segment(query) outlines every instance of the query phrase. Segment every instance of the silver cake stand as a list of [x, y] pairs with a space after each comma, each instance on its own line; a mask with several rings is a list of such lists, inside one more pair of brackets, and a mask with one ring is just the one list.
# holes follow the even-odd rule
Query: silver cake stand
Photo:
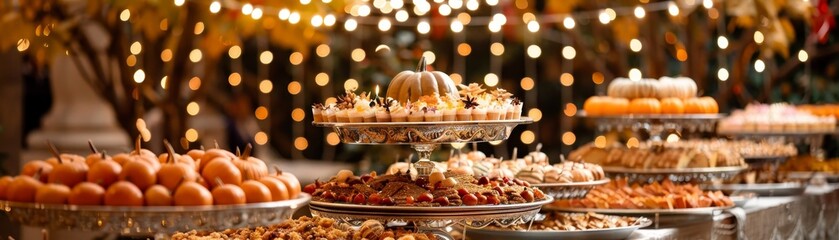
[[576, 116], [593, 121], [596, 125], [599, 132], [606, 132], [614, 130], [619, 131], [629, 129], [634, 132], [645, 131], [649, 133], [652, 138], [657, 138], [669, 131], [675, 131], [680, 132], [684, 131], [695, 132], [713, 132], [715, 129], [716, 122], [726, 116], [725, 114], [633, 114], [611, 115], [600, 115], [592, 116], [583, 111]]
[[689, 182], [694, 181], [705, 182], [717, 179], [727, 180], [732, 178], [742, 171], [749, 168], [745, 166], [739, 166], [699, 168], [669, 169], [643, 169], [619, 167], [603, 166], [603, 170], [611, 178], [625, 178], [631, 182], [653, 182], [668, 179], [673, 182]]
[[[388, 122], [346, 123], [318, 122], [313, 125], [320, 127], [333, 128], [343, 143], [350, 144], [385, 145], [410, 145], [418, 154], [419, 160], [413, 164], [419, 178], [428, 177], [435, 165], [430, 159], [432, 152], [441, 144], [483, 142], [506, 140], [517, 125], [533, 123], [531, 118], [523, 117], [514, 120], [461, 121], [425, 122]], [[554, 200], [549, 195], [546, 199], [530, 203], [475, 206], [437, 207], [366, 206], [362, 205], [313, 202], [309, 205], [313, 215], [334, 218], [355, 226], [360, 225], [364, 220], [373, 219], [389, 223], [413, 223], [421, 229], [451, 239], [450, 235], [442, 229], [454, 225], [459, 225], [469, 228], [482, 228], [493, 223], [505, 226], [532, 221], [542, 206]]]
[[310, 195], [303, 193], [296, 199], [272, 202], [237, 205], [202, 206], [189, 206], [131, 207], [99, 206], [60, 205], [0, 201], [0, 209], [8, 215], [10, 219], [21, 224], [55, 230], [97, 231], [128, 236], [151, 236], [167, 238], [176, 232], [184, 232], [194, 230], [220, 231], [227, 229], [262, 226], [276, 224], [291, 218], [297, 209], [306, 205], [311, 199]]

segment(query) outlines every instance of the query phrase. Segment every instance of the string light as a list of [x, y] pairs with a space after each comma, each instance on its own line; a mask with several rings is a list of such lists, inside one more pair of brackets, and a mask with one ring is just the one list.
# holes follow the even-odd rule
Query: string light
[[185, 0], [174, 0], [174, 3], [175, 5], [180, 7], [181, 6], [185, 3]]
[[539, 23], [536, 21], [534, 20], [527, 23], [527, 29], [531, 32], [535, 33], [535, 32], [539, 31], [540, 27]]
[[451, 6], [451, 8], [456, 9], [460, 9], [463, 5], [463, 4], [462, 0], [449, 0], [447, 4]]
[[198, 131], [193, 128], [189, 128], [185, 133], [185, 137], [189, 142], [193, 142], [197, 141], [198, 137]]
[[597, 136], [594, 141], [594, 145], [598, 148], [605, 148], [607, 144], [607, 140], [605, 136], [601, 135], [599, 136]]
[[603, 11], [609, 16], [609, 20], [611, 21], [615, 20], [617, 16], [616, 11], [615, 11], [611, 8], [607, 8]]
[[287, 89], [290, 94], [295, 95], [299, 94], [300, 93], [302, 89], [302, 85], [297, 81], [293, 81], [289, 83]]
[[399, 22], [404, 22], [408, 20], [409, 16], [408, 12], [404, 10], [398, 10], [395, 15], [395, 19]]
[[604, 75], [600, 72], [594, 72], [592, 75], [592, 81], [593, 83], [598, 85], [603, 83], [605, 80], [605, 79]]
[[507, 20], [506, 16], [504, 14], [500, 13], [495, 13], [497, 14], [494, 14], [491, 21], [496, 22], [501, 25], [502, 25], [506, 24]]
[[199, 35], [204, 32], [205, 26], [203, 22], [197, 22], [194, 28], [194, 32], [192, 32], [196, 35]]
[[764, 34], [760, 31], [755, 31], [755, 32], [753, 36], [755, 43], [760, 44], [762, 44], [764, 41]]
[[536, 108], [531, 108], [528, 112], [528, 117], [532, 119], [535, 122], [537, 122], [541, 120], [542, 116], [542, 112], [540, 109]]
[[119, 17], [121, 21], [125, 22], [129, 20], [130, 18], [130, 10], [126, 9], [125, 9], [120, 13]]
[[329, 76], [325, 73], [321, 72], [316, 75], [315, 80], [316, 84], [320, 86], [325, 86], [328, 84], [329, 80]]
[[451, 13], [452, 9], [446, 4], [440, 4], [438, 8], [438, 13], [443, 16], [449, 16]]
[[499, 0], [486, 0], [486, 3], [490, 6], [496, 6], [499, 2]]
[[273, 84], [270, 80], [266, 79], [260, 82], [259, 87], [260, 92], [264, 93], [266, 94], [271, 92], [273, 88]]
[[136, 55], [140, 54], [142, 47], [141, 45], [137, 40], [130, 45], [130, 50], [131, 54]]
[[562, 50], [562, 56], [566, 59], [570, 60], [575, 58], [576, 54], [576, 49], [571, 46], [564, 46]]
[[129, 55], [126, 60], [126, 65], [130, 67], [134, 67], [136, 65], [137, 59], [136, 55]]
[[316, 54], [320, 57], [325, 57], [329, 54], [331, 50], [328, 44], [321, 44], [316, 47]]
[[358, 89], [359, 85], [358, 81], [354, 79], [350, 78], [345, 81], [343, 85], [345, 90], [348, 91], [354, 91]]
[[541, 48], [537, 45], [530, 45], [529, 47], [528, 45], [527, 52], [528, 56], [535, 59], [536, 58], [538, 58], [541, 54]]
[[604, 11], [602, 11], [598, 16], [598, 20], [603, 24], [608, 24], [611, 20], [610, 16]]
[[458, 54], [462, 56], [467, 56], [471, 53], [472, 49], [470, 45], [467, 43], [460, 43], [459, 45], [458, 43], [457, 50]]
[[259, 106], [254, 112], [255, 117], [259, 120], [264, 120], [268, 118], [269, 113], [268, 109], [264, 106]]
[[672, 133], [667, 136], [666, 141], [669, 143], [674, 143], [679, 141], [680, 139], [680, 138], [677, 133]]
[[263, 51], [260, 55], [259, 59], [262, 64], [269, 64], [272, 62], [273, 58], [273, 54], [269, 51]]
[[576, 24], [574, 19], [570, 17], [565, 17], [563, 21], [563, 26], [567, 29], [572, 29], [574, 28]]
[[645, 9], [643, 7], [639, 6], [636, 6], [634, 10], [634, 14], [636, 18], [641, 19], [645, 17], [646, 13]]
[[468, 0], [466, 4], [466, 8], [469, 10], [474, 11], [478, 9], [480, 4], [479, 3], [477, 0]]
[[630, 42], [630, 47], [631, 51], [636, 52], [637, 52], [641, 51], [643, 46], [642, 45], [641, 41], [637, 39], [632, 39]]
[[308, 141], [303, 137], [297, 137], [294, 142], [294, 145], [296, 149], [301, 151], [307, 149], [308, 145]]
[[354, 31], [356, 29], [358, 24], [356, 20], [352, 18], [350, 18], [345, 21], [344, 26], [345, 29], [350, 32]]
[[267, 143], [268, 139], [268, 135], [264, 132], [260, 131], [254, 135], [254, 142], [259, 145], [263, 145]]
[[26, 51], [29, 47], [30, 45], [30, 41], [27, 39], [20, 39], [17, 44], [17, 50], [20, 52]]
[[326, 140], [328, 144], [334, 146], [340, 143], [340, 139], [338, 135], [334, 132], [330, 132], [326, 137]]
[[231, 59], [237, 59], [241, 56], [242, 50], [238, 45], [234, 45], [228, 49], [228, 54]]
[[575, 104], [571, 103], [567, 103], [565, 108], [564, 111], [563, 111], [566, 116], [571, 117], [575, 116], [577, 111], [577, 108]]
[[720, 68], [717, 73], [717, 76], [720, 81], [727, 81], [729, 77], [729, 73], [727, 69], [723, 68]]
[[729, 44], [728, 39], [724, 36], [719, 36], [717, 39], [717, 44], [720, 49], [725, 49], [727, 48]]
[[366, 5], [361, 5], [360, 7], [359, 5], [358, 12], [359, 16], [365, 17], [369, 15], [371, 11], [370, 7]]
[[290, 14], [288, 19], [289, 23], [296, 24], [300, 22], [301, 17], [299, 13], [295, 11]]
[[404, 5], [404, 4], [403, 0], [391, 0], [390, 2], [390, 6], [394, 9], [399, 9], [403, 7]]
[[453, 21], [452, 20], [451, 27], [450, 25], [452, 31], [456, 33], [458, 33], [462, 31], [464, 27], [462, 23], [458, 20], [457, 19]]
[[188, 82], [188, 85], [189, 89], [194, 91], [199, 89], [201, 85], [201, 81], [200, 78], [196, 77], [192, 77]]
[[562, 140], [563, 144], [568, 145], [572, 145], [575, 143], [576, 139], [576, 137], [574, 133], [570, 132], [564, 132], [562, 136]]
[[804, 62], [806, 62], [807, 61], [809, 57], [807, 52], [803, 50], [799, 50], [798, 55], [797, 54], [799, 61]]
[[190, 61], [194, 63], [195, 63], [199, 62], [202, 58], [202, 54], [201, 50], [198, 49], [194, 49], [190, 52], [189, 57]]
[[168, 76], [165, 76], [161, 79], [160, 84], [160, 85], [162, 89], [166, 89], [167, 87]]
[[424, 51], [426, 52], [423, 52], [422, 56], [425, 57], [426, 61], [427, 64], [429, 65], [433, 64], [436, 60], [436, 56], [433, 52], [429, 51]]
[[325, 26], [329, 27], [333, 26], [336, 22], [336, 16], [330, 13], [325, 16], [323, 21]]
[[640, 81], [642, 77], [642, 74], [640, 70], [636, 68], [631, 68], [628, 73], [628, 77], [633, 81]]
[[133, 76], [134, 81], [139, 84], [139, 83], [143, 83], [143, 82], [145, 79], [145, 74], [143, 70], [141, 69], [140, 69], [136, 71], [135, 72]]
[[425, 20], [421, 20], [417, 25], [417, 31], [421, 34], [426, 34], [430, 32], [430, 24]]
[[668, 13], [672, 16], [678, 16], [680, 12], [680, 10], [678, 6], [673, 2], [669, 2], [668, 5]]
[[504, 45], [498, 42], [494, 42], [496, 43], [492, 43], [490, 47], [491, 53], [496, 56], [499, 56], [503, 54], [505, 50], [505, 49]]
[[484, 82], [487, 86], [492, 87], [496, 86], [498, 84], [499, 80], [498, 76], [496, 74], [492, 73], [487, 73], [484, 78]]
[[500, 31], [501, 29], [501, 24], [497, 22], [493, 21], [491, 21], [488, 25], [489, 30], [494, 33], [496, 33]]
[[197, 103], [193, 101], [188, 104], [186, 108], [188, 114], [192, 116], [193, 116], [197, 115], [200, 111], [200, 107]]
[[239, 73], [233, 72], [235, 73], [231, 73], [228, 78], [228, 83], [232, 86], [238, 86], [241, 82], [241, 76]]
[[302, 53], [298, 52], [293, 52], [289, 57], [289, 62], [293, 65], [298, 65], [302, 63], [303, 59], [303, 57]]
[[627, 141], [626, 145], [627, 145], [628, 148], [638, 148], [640, 146], [640, 142], [637, 138], [633, 137], [630, 137]]
[[296, 122], [300, 122], [304, 120], [305, 116], [305, 112], [303, 109], [299, 108], [295, 108], [292, 112], [291, 114], [292, 120], [294, 120]]
[[390, 30], [391, 26], [391, 24], [390, 20], [386, 18], [383, 18], [379, 21], [378, 26], [379, 30], [384, 32]]
[[282, 20], [287, 20], [290, 16], [290, 11], [286, 8], [282, 8], [278, 13], [278, 17]]
[[352, 60], [356, 62], [360, 62], [364, 60], [366, 56], [366, 54], [364, 50], [360, 48], [355, 48], [357, 49], [352, 50], [351, 55]]
[[242, 6], [241, 11], [244, 15], [250, 15], [253, 11], [254, 10], [253, 5], [249, 4], [251, 3], [247, 3]]
[[766, 66], [765, 65], [764, 61], [763, 61], [759, 59], [755, 61], [754, 68], [759, 73], [764, 71]]
[[314, 15], [311, 19], [310, 21], [312, 26], [315, 27], [320, 27], [323, 23], [323, 18], [319, 15]]
[[300, 0], [300, 3], [303, 5], [307, 5], [312, 2], [311, 1], [311, 0]]
[[210, 4], [209, 8], [210, 12], [214, 14], [219, 12], [221, 9], [221, 5], [218, 1], [214, 1]]
[[704, 0], [702, 4], [704, 8], [708, 9], [712, 8], [714, 4], [713, 1], [714, 0]]
[[560, 82], [562, 85], [567, 87], [572, 85], [574, 81], [574, 78], [572, 74], [568, 73], [562, 73], [560, 77]]
[[535, 136], [534, 132], [529, 130], [524, 130], [521, 135], [521, 139], [522, 143], [526, 144], [530, 144], [534, 142], [535, 140]]
[[260, 8], [256, 8], [252, 11], [251, 15], [252, 19], [257, 20], [261, 19], [261, 18], [263, 14], [263, 10]]
[[523, 90], [527, 91], [532, 90], [535, 85], [535, 83], [533, 79], [529, 77], [525, 77], [520, 81], [520, 85]]

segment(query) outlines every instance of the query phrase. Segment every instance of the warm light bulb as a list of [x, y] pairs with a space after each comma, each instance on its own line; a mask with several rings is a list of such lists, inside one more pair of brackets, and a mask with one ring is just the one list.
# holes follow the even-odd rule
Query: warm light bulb
[[269, 64], [271, 63], [273, 59], [273, 55], [272, 52], [268, 51], [263, 51], [260, 55], [259, 59], [262, 64]]
[[379, 30], [383, 32], [390, 30], [391, 26], [391, 24], [390, 20], [386, 18], [383, 18], [379, 21], [378, 26]]
[[218, 13], [221, 9], [221, 5], [218, 1], [214, 1], [210, 4], [209, 8], [210, 12], [216, 14], [214, 13]]
[[126, 9], [124, 9], [120, 14], [119, 16], [121, 21], [128, 21], [130, 18], [130, 10]]
[[643, 49], [641, 48], [643, 47], [641, 41], [637, 39], [632, 39], [630, 42], [630, 47], [631, 51], [636, 52], [638, 52]]
[[438, 8], [438, 13], [443, 16], [448, 16], [451, 14], [452, 10], [447, 4], [441, 4]]
[[541, 54], [542, 53], [541, 48], [537, 45], [529, 45], [527, 49], [527, 55], [532, 58], [538, 58]]
[[717, 44], [720, 49], [725, 49], [727, 48], [729, 44], [728, 39], [724, 36], [719, 36], [717, 39]]
[[629, 70], [628, 77], [633, 81], [640, 81], [642, 77], [642, 74], [640, 70], [636, 68], [633, 68]]
[[336, 16], [330, 13], [331, 14], [328, 14], [324, 17], [323, 22], [325, 26], [329, 27], [333, 26], [336, 22]]
[[766, 67], [765, 62], [759, 59], [755, 61], [754, 68], [759, 73], [764, 71]]
[[358, 9], [358, 14], [363, 17], [368, 16], [371, 12], [371, 8], [369, 6], [365, 5], [360, 5]]
[[299, 13], [295, 11], [290, 14], [288, 19], [289, 23], [296, 24], [301, 20], [301, 17]]
[[404, 22], [408, 20], [409, 16], [408, 12], [404, 10], [398, 10], [395, 15], [395, 19], [399, 22]]
[[346, 30], [350, 32], [354, 31], [357, 27], [357, 23], [358, 24], [356, 20], [352, 18], [350, 18], [346, 20], [344, 26]]
[[263, 10], [260, 8], [256, 8], [252, 11], [251, 15], [252, 19], [257, 20], [261, 19], [261, 18], [263, 14]]
[[800, 62], [805, 62], [807, 61], [809, 57], [807, 52], [804, 50], [800, 50], [797, 55]]
[[576, 24], [574, 19], [570, 17], [566, 17], [563, 21], [563, 26], [567, 29], [572, 29], [574, 28]]
[[564, 46], [562, 50], [562, 56], [566, 59], [570, 60], [575, 58], [576, 54], [576, 49], [571, 46]]
[[708, 9], [712, 8], [714, 4], [713, 1], [714, 0], [704, 0], [702, 4], [704, 8]]
[[672, 16], [678, 16], [680, 12], [679, 6], [675, 4], [677, 3], [671, 2], [669, 3], [668, 4], [668, 13]]
[[462, 23], [459, 20], [455, 19], [451, 24], [451, 30], [456, 33], [458, 33], [462, 31], [464, 27]]
[[177, 6], [182, 6], [185, 2], [185, 0], [174, 0], [174, 4]]
[[611, 20], [609, 15], [604, 11], [598, 15], [598, 17], [599, 21], [603, 24], [608, 24]]
[[641, 19], [645, 17], [646, 16], [646, 12], [644, 8], [640, 6], [637, 6], [634, 10], [634, 14], [636, 18]]
[[725, 81], [728, 80], [729, 76], [729, 74], [728, 70], [724, 68], [720, 68], [718, 71], [717, 75], [719, 80], [721, 81]]
[[484, 78], [484, 83], [489, 87], [493, 87], [497, 85], [499, 81], [499, 79], [497, 75], [492, 73], [488, 73]]
[[130, 45], [130, 50], [131, 54], [136, 55], [140, 54], [142, 50], [142, 45], [137, 40]]
[[436, 60], [436, 56], [433, 52], [429, 51], [424, 51], [426, 52], [423, 52], [422, 56], [425, 57], [426, 60], [426, 64], [430, 65], [434, 63]]
[[247, 3], [243, 5], [241, 9], [241, 12], [246, 15], [250, 15], [254, 9], [253, 10], [253, 5], [249, 4], [251, 3]]
[[757, 44], [762, 44], [764, 41], [764, 34], [760, 31], [755, 31], [754, 36], [753, 34], [754, 40]]
[[140, 69], [136, 71], [135, 72], [133, 76], [134, 81], [139, 84], [140, 83], [144, 82], [145, 78], [145, 74], [143, 70], [141, 69]]
[[449, 0], [448, 3], [453, 9], [460, 9], [463, 5], [463, 1], [461, 0]]
[[319, 15], [315, 15], [311, 18], [310, 22], [313, 27], [320, 27], [323, 23], [323, 18]]
[[527, 23], [527, 29], [531, 32], [535, 33], [535, 32], [539, 31], [540, 27], [539, 23], [536, 21], [534, 20]]
[[286, 8], [284, 8], [279, 11], [278, 16], [281, 20], [287, 20], [290, 16], [291, 12]]

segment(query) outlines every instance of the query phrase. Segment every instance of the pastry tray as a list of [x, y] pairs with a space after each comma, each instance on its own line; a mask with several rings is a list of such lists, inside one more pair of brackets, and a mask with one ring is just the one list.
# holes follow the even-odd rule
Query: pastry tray
[[652, 225], [652, 220], [645, 218], [639, 218], [633, 226], [601, 229], [593, 229], [570, 231], [548, 230], [508, 230], [496, 228], [470, 229], [467, 232], [467, 236], [473, 239], [492, 240], [523, 239], [524, 240], [542, 240], [565, 239], [594, 240], [627, 239], [635, 230]]

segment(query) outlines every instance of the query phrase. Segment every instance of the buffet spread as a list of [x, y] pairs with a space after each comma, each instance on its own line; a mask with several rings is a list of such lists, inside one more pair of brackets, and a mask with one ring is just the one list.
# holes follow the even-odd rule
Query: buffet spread
[[[333, 177], [302, 186], [295, 176], [250, 155], [251, 147], [233, 152], [221, 149], [195, 149], [179, 155], [170, 148], [160, 155], [143, 148], [139, 137], [133, 151], [111, 155], [98, 151], [92, 142], [90, 156], [62, 154], [53, 146], [53, 158], [27, 162], [19, 176], [0, 178], [0, 206], [12, 219], [24, 224], [59, 229], [91, 230], [118, 233], [164, 234], [175, 239], [453, 239], [453, 234], [471, 239], [626, 239], [635, 231], [667, 220], [659, 215], [720, 215], [757, 196], [801, 195], [816, 173], [834, 180], [839, 173], [839, 160], [824, 161], [813, 156], [798, 156], [797, 148], [788, 141], [758, 141], [739, 139], [686, 139], [672, 142], [654, 138], [635, 145], [591, 142], [571, 152], [567, 157], [551, 158], [538, 147], [520, 158], [516, 148], [509, 158], [490, 156], [477, 150], [476, 143], [508, 139], [513, 128], [533, 121], [522, 115], [523, 103], [502, 88], [486, 89], [479, 84], [456, 85], [446, 73], [426, 70], [424, 58], [416, 71], [400, 71], [391, 82], [384, 97], [366, 92], [348, 91], [331, 102], [312, 105], [313, 125], [335, 131], [344, 144], [409, 145], [418, 152], [418, 162], [394, 162], [383, 175], [376, 172], [358, 174], [349, 170], [338, 171]], [[586, 100], [581, 118], [599, 123], [600, 131], [642, 125], [647, 129], [676, 129], [682, 131], [707, 131], [719, 121], [716, 132], [725, 135], [772, 134], [776, 136], [803, 134], [826, 134], [835, 130], [835, 118], [786, 105], [754, 105], [725, 117], [712, 97], [699, 97], [696, 84], [689, 78], [640, 79], [616, 79], [609, 84], [607, 96], [595, 96]], [[431, 153], [441, 145], [473, 142], [472, 151], [452, 150], [445, 161], [431, 160]], [[308, 205], [313, 217], [290, 218], [294, 210]]]

